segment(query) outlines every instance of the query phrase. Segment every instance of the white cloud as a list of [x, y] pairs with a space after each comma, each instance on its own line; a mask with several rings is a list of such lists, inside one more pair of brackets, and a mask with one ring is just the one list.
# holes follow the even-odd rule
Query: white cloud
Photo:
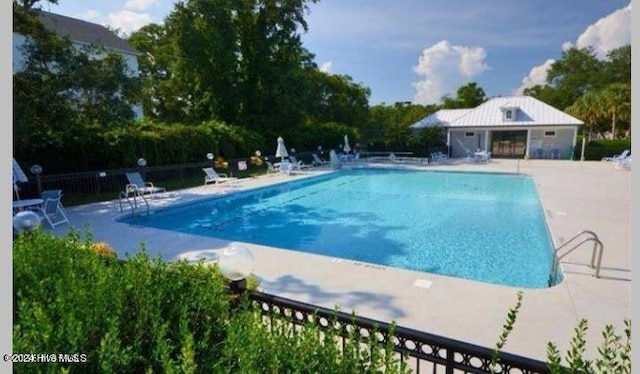
[[328, 74], [332, 74], [332, 62], [330, 61], [326, 62], [325, 62], [320, 66], [319, 70], [323, 72]]
[[101, 15], [99, 11], [95, 10], [92, 9], [80, 14], [77, 14], [73, 16], [75, 18], [82, 19], [90, 22], [94, 22], [99, 19]]
[[599, 58], [605, 58], [607, 53], [611, 50], [631, 43], [631, 3], [627, 7], [618, 10], [599, 20], [594, 24], [589, 26], [578, 38], [576, 44], [578, 48], [583, 48], [589, 46], [593, 47], [596, 53]]
[[484, 48], [478, 47], [459, 46], [451, 45], [448, 41], [444, 40], [430, 47], [424, 49], [413, 71], [424, 79], [413, 83], [415, 89], [414, 102], [421, 104], [438, 103], [443, 95], [449, 94], [473, 77], [483, 72], [489, 68], [485, 61], [486, 55]]
[[541, 65], [535, 67], [531, 69], [529, 75], [522, 79], [522, 85], [513, 93], [516, 95], [521, 95], [525, 88], [532, 87], [536, 85], [543, 85], [546, 83], [547, 73], [548, 70], [555, 61], [552, 59], [548, 59]]
[[124, 8], [129, 10], [138, 11], [143, 11], [150, 7], [150, 6], [158, 3], [158, 0], [127, 0], [124, 5]]
[[[566, 42], [562, 45], [562, 50], [565, 51], [571, 48], [575, 47], [579, 48], [592, 47], [598, 58], [602, 59], [606, 58], [607, 53], [611, 50], [631, 43], [631, 3], [627, 7], [617, 10], [587, 27], [583, 33], [578, 37], [576, 43]], [[521, 94], [524, 89], [539, 84], [543, 84], [546, 82], [547, 72], [554, 60], [548, 59], [546, 62], [539, 66], [532, 68], [528, 76], [522, 78], [522, 85], [514, 93]]]
[[563, 42], [562, 49], [564, 51], [566, 51], [574, 47], [574, 44], [570, 42], [565, 42], [564, 44]]
[[152, 18], [149, 14], [143, 13], [139, 13], [126, 10], [121, 10], [108, 14], [106, 23], [112, 27], [119, 29], [122, 33], [128, 34], [144, 26], [153, 22]]

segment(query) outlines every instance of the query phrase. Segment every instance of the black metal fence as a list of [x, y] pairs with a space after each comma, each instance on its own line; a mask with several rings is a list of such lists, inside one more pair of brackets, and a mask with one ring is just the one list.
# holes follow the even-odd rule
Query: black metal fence
[[[151, 166], [89, 171], [50, 175], [45, 174], [38, 175], [28, 174], [29, 182], [18, 184], [20, 199], [40, 197], [42, 190], [59, 189], [63, 191], [65, 205], [72, 205], [95, 201], [117, 199], [120, 192], [124, 190], [127, 183], [126, 173], [136, 171], [141, 173], [145, 181], [149, 181], [170, 190], [192, 187], [202, 183], [204, 179], [202, 168], [213, 166], [211, 161], [158, 166]], [[266, 164], [258, 165], [252, 164], [249, 158], [227, 160], [227, 167], [222, 169], [216, 167], [216, 171], [237, 176], [241, 176], [267, 172]], [[311, 165], [313, 160], [310, 152], [296, 152], [297, 159]], [[363, 154], [362, 158], [375, 156], [388, 157], [389, 152]], [[248, 170], [244, 171], [240, 170], [237, 164], [242, 161], [247, 165]], [[268, 156], [261, 159], [274, 161], [276, 157]], [[328, 153], [324, 152], [320, 157], [328, 160]], [[398, 156], [411, 154], [398, 152]]]
[[258, 307], [265, 318], [271, 318], [275, 316], [288, 321], [295, 326], [302, 326], [308, 323], [313, 323], [322, 330], [335, 329], [341, 337], [343, 347], [351, 329], [360, 329], [360, 336], [376, 336], [383, 346], [392, 335], [394, 349], [413, 372], [420, 373], [550, 373], [550, 367], [544, 362], [511, 354], [499, 352], [494, 361], [494, 350], [428, 333], [397, 326], [395, 327], [387, 323], [361, 317], [256, 291], [249, 291], [248, 297]]
[[[204, 183], [204, 174], [201, 168], [213, 166], [211, 162], [198, 162], [196, 163], [156, 166], [151, 166], [117, 169], [102, 170], [50, 175], [28, 175], [30, 182], [18, 184], [21, 199], [40, 196], [41, 191], [51, 189], [62, 189], [64, 196], [65, 204], [69, 206], [68, 202], [81, 203], [99, 200], [105, 200], [116, 199], [128, 183], [126, 172], [140, 172], [144, 180], [171, 190], [190, 187]], [[228, 168], [217, 171], [229, 174], [239, 174], [238, 161], [244, 161], [253, 172], [259, 172], [262, 168], [250, 164], [246, 158], [242, 160], [228, 160]]]

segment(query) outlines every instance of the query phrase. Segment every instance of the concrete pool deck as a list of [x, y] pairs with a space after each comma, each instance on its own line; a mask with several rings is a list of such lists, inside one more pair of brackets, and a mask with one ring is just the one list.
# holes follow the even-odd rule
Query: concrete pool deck
[[[561, 261], [565, 280], [555, 287], [543, 289], [523, 289], [523, 301], [515, 326], [503, 351], [546, 361], [546, 342], [554, 342], [564, 356], [579, 320], [588, 319], [587, 350], [589, 357], [595, 357], [604, 325], [613, 324], [619, 336], [623, 334], [624, 318], [631, 318], [631, 259], [630, 255], [631, 171], [617, 170], [610, 163], [539, 160], [495, 160], [486, 164], [458, 163], [431, 164], [423, 168], [437, 170], [519, 172], [532, 176], [536, 184], [554, 243], [557, 247], [583, 230], [594, 231], [605, 246], [600, 278], [594, 278], [595, 271], [589, 267], [592, 245], [588, 243], [572, 252]], [[514, 307], [519, 289], [427, 273], [417, 272], [250, 244], [246, 244], [255, 257], [255, 274], [261, 281], [260, 289], [268, 293], [330, 308], [338, 305], [340, 310], [387, 322], [395, 321], [398, 325], [492, 348], [498, 340], [509, 309]], [[115, 220], [128, 212], [119, 210], [118, 200], [66, 208], [72, 225], [58, 226], [53, 232], [62, 235], [72, 226], [81, 231], [88, 226], [95, 240], [109, 243], [122, 257], [139, 251], [142, 243], [149, 254], [162, 256], [167, 260], [196, 258], [228, 245], [229, 241], [119, 223]], [[317, 174], [313, 171], [290, 176], [276, 175], [251, 178], [171, 192], [165, 196], [150, 200], [151, 209], [183, 203]]]

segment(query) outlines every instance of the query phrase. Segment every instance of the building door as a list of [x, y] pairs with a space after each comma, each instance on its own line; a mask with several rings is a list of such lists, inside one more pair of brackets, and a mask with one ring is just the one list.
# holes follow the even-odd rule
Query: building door
[[490, 148], [492, 153], [491, 157], [498, 158], [523, 158], [525, 154], [526, 148], [527, 130], [520, 130], [516, 131], [491, 131], [491, 146]]

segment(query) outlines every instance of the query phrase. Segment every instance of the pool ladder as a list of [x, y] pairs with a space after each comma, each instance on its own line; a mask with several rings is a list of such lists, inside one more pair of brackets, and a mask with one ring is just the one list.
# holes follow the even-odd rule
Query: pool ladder
[[[595, 233], [589, 230], [583, 230], [555, 249], [555, 258], [552, 266], [549, 283], [552, 285], [556, 283], [554, 281], [557, 276], [560, 260], [580, 246], [588, 242], [593, 242], [593, 247], [590, 267], [595, 269], [595, 277], [600, 278], [600, 271], [604, 248], [603, 244]], [[568, 245], [578, 240], [580, 238], [582, 239], [576, 243], [565, 252], [559, 256], [559, 251], [564, 248], [570, 246]]]
[[133, 194], [133, 198], [132, 200], [128, 193], [121, 191], [119, 195], [119, 211], [123, 211], [123, 200], [127, 202], [131, 209], [131, 215], [134, 222], [136, 218], [136, 212], [138, 208], [139, 204], [137, 198], [141, 198], [145, 205], [146, 209], [146, 215], [149, 216], [149, 205], [147, 199], [143, 195]]

